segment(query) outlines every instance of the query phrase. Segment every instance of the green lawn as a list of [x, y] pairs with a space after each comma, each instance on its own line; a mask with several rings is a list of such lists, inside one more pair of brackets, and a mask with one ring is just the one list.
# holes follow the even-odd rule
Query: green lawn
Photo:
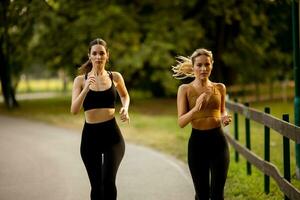
[[[18, 84], [17, 91], [19, 93], [38, 92], [46, 92], [53, 91], [58, 92], [63, 91], [63, 85], [62, 80], [61, 80], [57, 78], [51, 78], [47, 79], [31, 79], [27, 81], [23, 79], [22, 78]], [[72, 80], [68, 80], [66, 88], [69, 92], [71, 90], [72, 86]]]
[[[149, 146], [174, 156], [186, 162], [187, 142], [190, 132], [190, 126], [180, 130], [177, 124], [176, 99], [151, 99], [147, 100], [133, 100], [130, 109], [130, 113], [131, 121], [130, 125], [118, 122], [125, 137], [126, 141]], [[71, 115], [69, 111], [70, 103], [70, 96], [63, 96], [60, 98], [39, 100], [21, 101], [21, 108], [9, 111], [4, 108], [3, 104], [0, 104], [0, 113], [36, 120], [40, 120], [55, 125], [76, 130], [80, 134], [83, 121], [83, 113], [75, 116]], [[246, 163], [244, 158], [240, 157], [240, 162], [235, 164], [234, 157], [234, 152], [231, 148], [231, 162], [226, 187], [226, 200], [243, 200], [247, 199], [252, 200], [269, 200], [282, 199], [283, 195], [271, 178], [271, 187], [269, 196], [264, 194], [263, 185], [263, 174], [253, 167], [251, 176], [246, 176]], [[263, 157], [263, 126], [251, 121], [251, 143], [253, 151], [258, 155]], [[271, 161], [275, 163], [282, 173], [282, 137], [273, 131], [271, 131]], [[280, 118], [283, 112], [291, 114], [291, 121], [293, 121], [293, 102], [280, 103], [272, 102], [250, 105], [262, 111], [265, 105], [271, 106], [271, 113]], [[300, 182], [295, 180], [294, 147], [294, 143], [291, 143], [292, 179], [293, 184], [300, 188]], [[244, 145], [244, 119], [241, 115], [239, 118], [240, 126], [240, 142]], [[229, 127], [232, 129], [233, 125]]]

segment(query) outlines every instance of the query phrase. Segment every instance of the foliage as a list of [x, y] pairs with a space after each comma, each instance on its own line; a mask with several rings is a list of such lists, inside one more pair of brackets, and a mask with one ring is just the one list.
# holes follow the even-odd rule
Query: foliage
[[87, 47], [89, 42], [98, 36], [108, 42], [110, 53], [109, 69], [119, 71], [123, 74], [129, 89], [149, 91], [155, 96], [171, 96], [176, 94], [178, 83], [172, 77], [170, 69], [175, 63], [175, 56], [180, 55], [189, 56], [196, 48], [205, 47], [213, 51], [215, 61], [212, 80], [229, 84], [251, 82], [261, 82], [266, 80], [265, 76], [267, 72], [269, 81], [281, 78], [283, 70], [287, 77], [292, 77], [285, 71], [290, 71], [292, 42], [290, 40], [291, 26], [290, 2], [286, 0], [243, 1], [229, 0], [225, 2], [220, 0], [200, 1], [167, 0], [163, 1], [144, 0], [140, 1], [117, 0], [89, 1], [67, 0], [19, 0], [10, 2], [8, 16], [9, 20], [10, 52], [11, 57], [10, 68], [17, 70], [11, 71], [17, 78], [21, 72], [28, 71], [33, 67], [41, 74], [47, 69], [51, 69], [55, 72], [59, 69], [64, 69], [73, 78], [76, 74], [76, 68], [87, 60]]

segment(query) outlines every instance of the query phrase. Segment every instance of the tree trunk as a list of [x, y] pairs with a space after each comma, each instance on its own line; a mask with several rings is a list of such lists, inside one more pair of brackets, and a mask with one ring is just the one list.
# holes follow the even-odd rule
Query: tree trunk
[[20, 106], [16, 100], [15, 96], [15, 92], [13, 88], [9, 71], [9, 66], [8, 66], [4, 55], [3, 54], [2, 49], [1, 47], [0, 56], [0, 73], [1, 85], [2, 93], [6, 107], [8, 108], [12, 108]]
[[0, 23], [4, 30], [2, 34], [0, 36], [0, 46], [1, 44], [0, 53], [0, 74], [1, 82], [2, 94], [4, 98], [5, 106], [6, 104], [7, 108], [11, 108], [18, 107], [19, 105], [15, 97], [15, 92], [12, 86], [11, 76], [10, 72], [9, 63], [9, 42], [8, 27], [7, 12], [10, 1], [8, 0], [4, 0], [6, 1], [1, 1], [1, 16]]

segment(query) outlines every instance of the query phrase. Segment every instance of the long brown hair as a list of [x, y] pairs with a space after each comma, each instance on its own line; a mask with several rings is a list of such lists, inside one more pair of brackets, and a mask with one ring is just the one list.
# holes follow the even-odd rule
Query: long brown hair
[[[92, 63], [89, 58], [88, 61], [87, 61], [78, 68], [78, 73], [79, 75], [84, 74], [86, 74], [91, 71], [92, 67]], [[100, 45], [104, 46], [107, 52], [108, 52], [107, 44], [103, 39], [97, 38], [96, 39], [90, 42], [89, 46], [88, 53], [90, 53], [92, 46], [97, 45], [97, 44]]]

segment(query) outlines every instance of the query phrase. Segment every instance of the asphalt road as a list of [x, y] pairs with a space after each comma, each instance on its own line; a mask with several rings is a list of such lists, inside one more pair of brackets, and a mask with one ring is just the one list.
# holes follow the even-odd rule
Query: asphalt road
[[[39, 122], [13, 118], [0, 115], [0, 200], [89, 200], [90, 187], [87, 175], [79, 153], [79, 149], [81, 136], [79, 132], [69, 130], [52, 126]], [[118, 199], [121, 200], [190, 200], [194, 199], [194, 192], [192, 182], [186, 165], [171, 157], [148, 148], [126, 143], [126, 149], [125, 156], [121, 164], [117, 177]]]

